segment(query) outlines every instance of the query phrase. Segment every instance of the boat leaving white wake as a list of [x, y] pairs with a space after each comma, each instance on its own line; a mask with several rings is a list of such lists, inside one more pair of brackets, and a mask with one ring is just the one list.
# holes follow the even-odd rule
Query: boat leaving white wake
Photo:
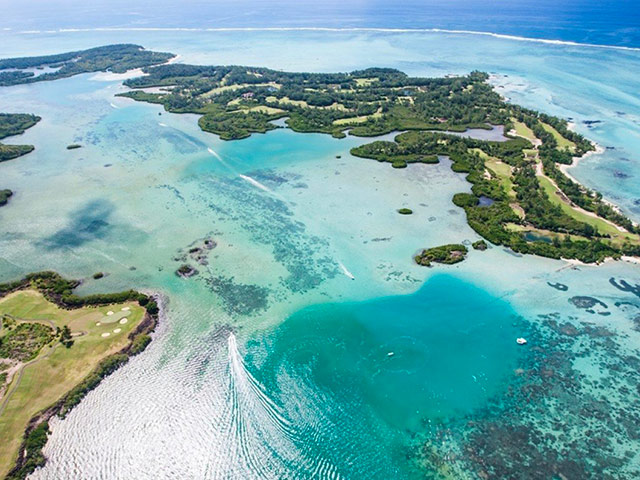
[[347, 269], [345, 265], [340, 262], [338, 262], [339, 265], [344, 274], [345, 275], [353, 280], [355, 280], [355, 276]]
[[207, 151], [215, 157], [222, 162], [223, 161], [219, 154], [211, 148], [209, 147], [208, 146]]
[[[239, 351], [235, 335], [230, 333], [228, 339], [228, 355], [230, 375], [231, 405], [229, 432], [233, 432], [235, 439], [231, 444], [231, 451], [227, 453], [242, 464], [245, 478], [262, 478], [266, 479], [285, 478], [303, 478], [298, 476], [290, 477], [289, 465], [294, 464], [302, 466], [305, 472], [313, 472], [311, 478], [337, 480], [342, 478], [335, 465], [328, 459], [320, 457], [307, 458], [300, 446], [302, 441], [300, 428], [287, 417], [281, 407], [268, 395], [267, 390], [252, 374], [247, 368]], [[308, 435], [309, 424], [302, 428]]]
[[273, 193], [272, 190], [267, 187], [261, 183], [251, 177], [247, 176], [248, 175], [239, 174], [239, 178], [240, 177], [258, 188], [259, 188], [269, 193]]

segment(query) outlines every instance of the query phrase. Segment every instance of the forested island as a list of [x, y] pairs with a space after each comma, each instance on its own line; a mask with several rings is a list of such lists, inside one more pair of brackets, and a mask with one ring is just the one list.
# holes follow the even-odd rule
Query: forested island
[[433, 262], [451, 265], [465, 260], [468, 250], [463, 244], [448, 244], [426, 249], [415, 256], [414, 260], [420, 265], [429, 267]]
[[[119, 72], [141, 67], [145, 75], [124, 81], [131, 90], [120, 95], [134, 100], [160, 104], [169, 112], [200, 114], [199, 127], [226, 140], [235, 140], [279, 128], [273, 120], [285, 119], [286, 125], [294, 131], [326, 133], [338, 138], [350, 135], [372, 137], [400, 131], [393, 141], [374, 141], [351, 150], [352, 155], [389, 163], [397, 169], [416, 163], [438, 163], [442, 157], [451, 158], [453, 171], [464, 173], [472, 185], [471, 193], [456, 193], [452, 202], [465, 210], [469, 224], [480, 236], [494, 244], [508, 247], [516, 252], [593, 262], [625, 256], [640, 256], [640, 228], [595, 192], [573, 181], [559, 168], [595, 149], [590, 141], [569, 129], [566, 121], [508, 103], [492, 88], [485, 73], [473, 72], [467, 75], [438, 78], [411, 77], [395, 69], [373, 68], [346, 73], [299, 73], [244, 66], [204, 66], [168, 63], [174, 54], [148, 51], [137, 45], [113, 45], [56, 55], [0, 60], [0, 86], [54, 79], [90, 71], [107, 70]], [[490, 141], [455, 135], [472, 128], [490, 130], [498, 126], [505, 128], [506, 138]], [[29, 146], [6, 146], [8, 154], [27, 153]], [[31, 68], [56, 69], [37, 75], [24, 71]]]
[[[25, 114], [0, 113], [0, 140], [12, 136], [19, 135], [39, 122], [41, 118], [35, 115]], [[34, 145], [9, 145], [0, 143], [0, 162], [10, 160], [29, 153], [34, 150]]]
[[81, 282], [65, 279], [53, 272], [42, 272], [29, 275], [21, 280], [0, 285], [0, 438], [0, 475], [10, 479], [23, 479], [47, 461], [41, 450], [46, 443], [49, 430], [48, 422], [54, 414], [63, 417], [108, 375], [127, 362], [130, 357], [144, 350], [151, 340], [150, 334], [157, 324], [159, 308], [154, 298], [132, 290], [117, 293], [77, 296], [72, 292]]
[[[465, 174], [472, 187], [471, 193], [457, 193], [452, 200], [466, 212], [469, 225], [486, 240], [519, 252], [555, 258], [578, 259], [585, 262], [600, 262], [609, 257], [640, 256], [640, 228], [596, 193], [571, 180], [559, 168], [595, 149], [590, 141], [569, 129], [566, 121], [508, 103], [492, 88], [485, 73], [473, 72], [467, 75], [438, 78], [414, 78], [394, 69], [374, 68], [348, 73], [322, 74], [285, 72], [256, 67], [167, 64], [143, 69], [147, 75], [125, 81], [132, 90], [121, 95], [135, 100], [161, 104], [169, 112], [200, 114], [199, 127], [229, 141], [278, 128], [272, 121], [286, 117], [286, 125], [297, 132], [320, 132], [340, 138], [347, 134], [366, 137], [400, 131], [393, 141], [377, 141], [352, 149], [352, 155], [389, 163], [398, 169], [413, 163], [436, 163], [443, 157], [451, 158], [453, 170]], [[473, 128], [489, 130], [502, 125], [507, 136], [501, 141], [480, 140], [454, 134]]]
[[[0, 113], [0, 140], [10, 136], [19, 135], [36, 124], [41, 118], [37, 116], [29, 114], [16, 114]], [[34, 145], [7, 145], [0, 142], [0, 162], [13, 159], [29, 153], [34, 150]], [[14, 194], [10, 189], [0, 189], [0, 207], [5, 206], [8, 202], [9, 198]]]
[[129, 70], [163, 63], [175, 57], [175, 54], [149, 51], [140, 46], [131, 44], [118, 44], [98, 47], [85, 50], [52, 55], [4, 59], [0, 60], [0, 86], [8, 86], [64, 78], [83, 73], [103, 71], [110, 71], [114, 73], [123, 73]]
[[4, 190], [0, 190], [0, 207], [1, 207], [7, 204], [9, 199], [13, 194], [12, 190], [6, 189], [2, 189]]

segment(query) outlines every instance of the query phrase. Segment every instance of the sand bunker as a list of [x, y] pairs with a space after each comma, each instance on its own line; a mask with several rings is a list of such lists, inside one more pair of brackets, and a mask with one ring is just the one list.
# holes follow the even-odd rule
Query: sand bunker
[[108, 311], [107, 314], [108, 316], [112, 316], [114, 313], [113, 311]]
[[126, 324], [128, 320], [127, 318], [123, 318], [118, 322], [121, 324]]
[[101, 324], [101, 322], [96, 322], [96, 326], [100, 326]]
[[128, 307], [124, 307], [120, 310], [125, 311], [129, 311], [130, 309], [130, 307], [126, 306]]
[[[113, 312], [107, 312], [107, 316], [103, 317], [102, 322], [106, 324], [115, 323], [122, 319], [123, 318], [129, 315], [131, 312], [127, 310], [128, 311], [119, 311], [115, 313]], [[108, 314], [111, 313], [111, 315]]]
[[104, 332], [106, 333], [102, 333], [101, 336], [102, 337], [109, 337], [111, 335], [110, 332]]
[[114, 333], [116, 334], [121, 332], [121, 328], [117, 328], [113, 330], [113, 334]]

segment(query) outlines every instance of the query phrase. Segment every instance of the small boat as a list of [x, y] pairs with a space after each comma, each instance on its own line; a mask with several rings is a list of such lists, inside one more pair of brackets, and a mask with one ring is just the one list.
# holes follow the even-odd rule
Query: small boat
[[517, 344], [522, 345], [523, 345], [527, 344], [527, 340], [524, 338], [520, 337], [516, 339]]
[[387, 356], [390, 357], [394, 356], [394, 352], [391, 351], [387, 353]]

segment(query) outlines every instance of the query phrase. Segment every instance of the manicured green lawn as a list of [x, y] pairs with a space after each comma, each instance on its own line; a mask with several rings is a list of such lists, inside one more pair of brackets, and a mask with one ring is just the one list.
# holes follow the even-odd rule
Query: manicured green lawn
[[533, 132], [527, 125], [522, 122], [512, 119], [514, 125], [514, 129], [518, 135], [527, 139], [533, 143], [536, 139], [536, 138]]
[[543, 128], [548, 132], [552, 134], [557, 143], [557, 147], [560, 151], [568, 148], [571, 152], [575, 151], [576, 145], [572, 142], [563, 137], [554, 127], [545, 123], [542, 123]]
[[[120, 350], [129, 343], [128, 335], [139, 323], [144, 316], [144, 309], [134, 302], [102, 307], [89, 307], [73, 310], [63, 310], [46, 300], [38, 291], [18, 291], [0, 300], [0, 315], [8, 315], [21, 320], [41, 322], [61, 327], [67, 325], [72, 332], [74, 344], [68, 349], [55, 340], [51, 345], [45, 346], [33, 362], [25, 366], [21, 377], [16, 373], [9, 388], [5, 393], [0, 404], [0, 477], [5, 476], [13, 462], [22, 439], [24, 430], [30, 418], [39, 411], [51, 405], [84, 379], [97, 365], [105, 357]], [[107, 321], [123, 311], [123, 307], [131, 308], [126, 323]], [[114, 311], [114, 316], [106, 315], [108, 311]], [[102, 337], [104, 333], [109, 333], [109, 337]], [[114, 329], [121, 329], [116, 334]]]
[[626, 239], [635, 242], [639, 242], [640, 238], [638, 235], [621, 232], [613, 225], [600, 218], [597, 218], [586, 214], [581, 211], [574, 208], [563, 200], [557, 193], [557, 189], [547, 177], [543, 176], [537, 176], [540, 184], [551, 202], [557, 205], [568, 215], [577, 220], [588, 224], [594, 227], [600, 234], [609, 235], [614, 243], [620, 243]]

